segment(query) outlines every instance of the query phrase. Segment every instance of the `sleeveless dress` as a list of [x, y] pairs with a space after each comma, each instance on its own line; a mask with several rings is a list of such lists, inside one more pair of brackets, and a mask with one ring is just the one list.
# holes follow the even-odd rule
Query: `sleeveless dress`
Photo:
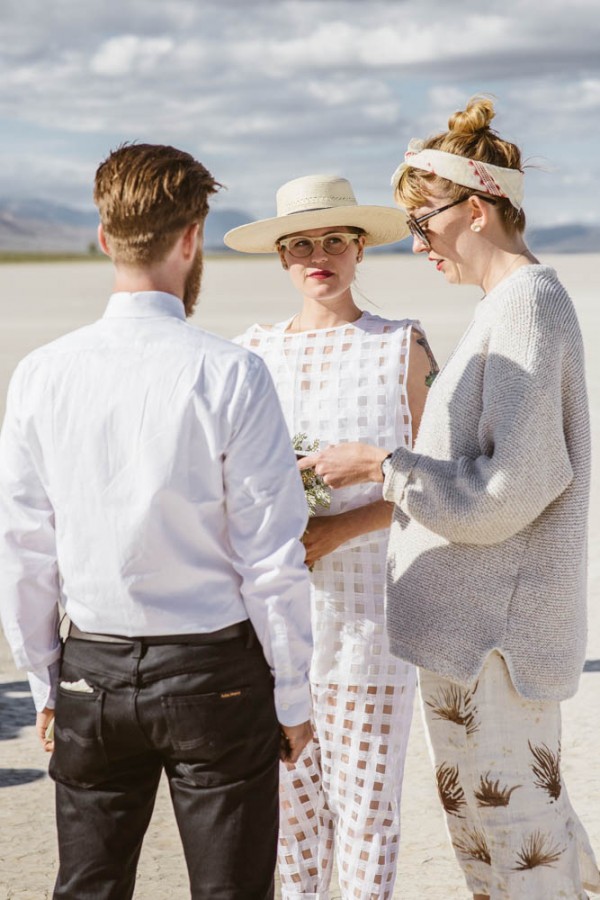
[[[340, 886], [345, 898], [392, 898], [399, 842], [401, 784], [415, 689], [415, 668], [390, 654], [385, 627], [384, 600], [388, 528], [357, 536], [317, 562], [312, 570], [312, 618], [314, 649], [311, 671], [315, 737], [292, 771], [281, 766], [281, 813], [279, 865], [284, 900], [328, 897], [335, 843]], [[320, 448], [349, 441], [361, 441], [389, 448], [412, 445], [411, 420], [405, 388], [413, 326], [421, 333], [420, 324], [409, 320], [391, 321], [365, 311], [353, 324], [298, 333], [287, 333], [291, 319], [267, 329], [257, 325], [235, 340], [263, 358], [273, 378], [291, 437], [299, 433], [306, 433], [308, 442], [318, 439]], [[318, 515], [335, 515], [382, 499], [382, 484], [370, 483], [333, 490], [330, 509], [318, 509]]]

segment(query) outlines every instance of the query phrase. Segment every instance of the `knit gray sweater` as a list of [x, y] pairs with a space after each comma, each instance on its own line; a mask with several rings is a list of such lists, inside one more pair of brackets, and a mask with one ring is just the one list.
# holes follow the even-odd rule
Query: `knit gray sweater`
[[391, 649], [397, 656], [468, 686], [474, 682], [489, 652], [497, 648], [504, 655], [517, 691], [528, 699], [563, 699], [575, 693], [585, 656], [587, 525], [590, 472], [590, 436], [582, 340], [574, 308], [553, 269], [539, 265], [521, 267], [481, 301], [472, 322], [431, 388], [414, 451], [396, 449], [384, 487], [384, 497], [396, 504], [388, 555], [387, 615]]

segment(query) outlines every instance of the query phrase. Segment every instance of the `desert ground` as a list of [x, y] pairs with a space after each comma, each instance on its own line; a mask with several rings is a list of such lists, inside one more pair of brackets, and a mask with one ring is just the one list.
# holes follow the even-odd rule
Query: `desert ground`
[[[555, 266], [574, 299], [586, 343], [589, 392], [596, 452], [590, 525], [589, 604], [590, 618], [587, 660], [578, 695], [564, 704], [563, 771], [573, 804], [588, 831], [593, 846], [600, 855], [600, 509], [600, 354], [597, 347], [600, 330], [600, 255], [543, 256], [541, 261]], [[47, 759], [39, 748], [33, 731], [34, 713], [24, 673], [15, 670], [4, 639], [0, 635], [0, 900], [42, 900], [51, 896], [56, 867], [52, 784], [46, 775]], [[112, 271], [108, 263], [90, 262], [62, 264], [9, 264], [0, 266], [0, 417], [3, 413], [7, 381], [17, 361], [32, 349], [101, 315], [111, 289]], [[444, 361], [466, 326], [481, 295], [476, 288], [449, 287], [427, 261], [406, 256], [373, 255], [361, 266], [356, 302], [374, 312], [391, 317], [420, 319], [440, 363]], [[418, 706], [409, 744], [403, 804], [403, 836], [395, 898], [443, 900], [469, 897], [449, 846], [437, 799]], [[297, 298], [275, 259], [254, 258], [215, 258], [206, 260], [202, 297], [192, 324], [231, 338], [253, 322], [276, 322], [293, 315]], [[135, 900], [180, 900], [189, 897], [186, 874], [167, 793], [163, 786], [142, 854]], [[334, 887], [331, 898], [340, 896]]]

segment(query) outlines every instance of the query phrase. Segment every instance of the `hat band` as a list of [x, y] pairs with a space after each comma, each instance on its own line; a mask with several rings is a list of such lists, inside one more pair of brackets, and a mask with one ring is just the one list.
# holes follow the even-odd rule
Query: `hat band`
[[300, 214], [307, 212], [323, 211], [324, 210], [337, 208], [339, 207], [314, 207], [312, 208], [305, 208], [296, 210], [283, 214], [285, 216]]

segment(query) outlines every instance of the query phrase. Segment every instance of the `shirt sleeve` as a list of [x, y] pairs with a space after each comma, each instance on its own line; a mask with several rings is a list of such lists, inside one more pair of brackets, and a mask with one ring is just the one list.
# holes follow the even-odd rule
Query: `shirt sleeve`
[[310, 584], [301, 537], [306, 527], [308, 516], [307, 505], [295, 457], [274, 386], [265, 364], [256, 356], [248, 354], [248, 372], [234, 414], [234, 426], [224, 460], [224, 478], [229, 536], [233, 552], [233, 564], [241, 579], [242, 598], [275, 679], [275, 703], [279, 721], [285, 725], [299, 724], [311, 718], [311, 705], [308, 676], [312, 646], [310, 611]]
[[6, 414], [0, 438], [0, 615], [6, 637], [18, 667], [28, 670], [36, 709], [40, 712], [45, 706], [53, 707], [60, 649], [58, 630], [59, 608], [59, 584], [53, 508], [45, 491], [34, 462], [32, 449], [24, 435], [19, 420], [18, 377], [14, 375], [8, 393]]
[[45, 708], [55, 709], [56, 693], [60, 667], [60, 660], [57, 660], [46, 667], [38, 671], [27, 671], [28, 679], [32, 696], [36, 710], [40, 712]]
[[[508, 539], [534, 521], [570, 484], [573, 474], [565, 434], [562, 404], [562, 369], [564, 350], [560, 345], [565, 325], [551, 319], [535, 301], [519, 298], [519, 302], [505, 302], [491, 331], [482, 385], [482, 408], [478, 431], [479, 455], [440, 460], [399, 448], [394, 454], [384, 486], [384, 498], [398, 504], [405, 513], [428, 529], [452, 542], [489, 545]], [[461, 427], [460, 383], [448, 411], [449, 429]]]

